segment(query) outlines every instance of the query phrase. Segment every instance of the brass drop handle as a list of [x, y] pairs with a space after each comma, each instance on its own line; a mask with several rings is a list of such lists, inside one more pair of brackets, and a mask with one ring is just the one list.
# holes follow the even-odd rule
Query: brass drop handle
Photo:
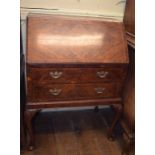
[[51, 71], [49, 74], [52, 78], [57, 79], [61, 77], [62, 76], [62, 72], [60, 71]]
[[95, 92], [98, 94], [102, 94], [105, 90], [105, 88], [97, 87], [99, 88], [95, 88]]
[[109, 73], [110, 72], [104, 71], [99, 71], [96, 73], [99, 78], [105, 78]]
[[55, 96], [58, 96], [61, 92], [63, 90], [59, 89], [53, 88], [55, 89], [49, 89], [49, 93]]

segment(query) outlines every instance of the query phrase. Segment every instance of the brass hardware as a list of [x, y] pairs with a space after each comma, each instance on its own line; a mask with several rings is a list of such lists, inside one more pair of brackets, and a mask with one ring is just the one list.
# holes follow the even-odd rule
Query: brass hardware
[[62, 90], [61, 89], [57, 89], [55, 88], [53, 89], [49, 89], [49, 93], [55, 96], [59, 95], [60, 94]]
[[55, 72], [51, 71], [49, 74], [52, 78], [57, 79], [61, 77], [62, 76], [62, 72], [60, 71], [61, 72], [57, 71], [53, 71]]
[[98, 77], [103, 78], [105, 78], [108, 74], [110, 72], [104, 71], [99, 71], [96, 73]]
[[102, 94], [105, 90], [105, 88], [98, 87], [100, 88], [94, 88], [97, 94]]

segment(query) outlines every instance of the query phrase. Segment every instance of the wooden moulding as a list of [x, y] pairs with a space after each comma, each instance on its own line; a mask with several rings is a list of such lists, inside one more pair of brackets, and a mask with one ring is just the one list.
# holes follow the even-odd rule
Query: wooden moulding
[[106, 98], [108, 99], [93, 100], [95, 99], [87, 100], [82, 100], [66, 101], [60, 101], [44, 102], [36, 102], [38, 103], [32, 102], [28, 102], [26, 106], [27, 109], [45, 108], [49, 108], [64, 107], [71, 107], [86, 106], [104, 105], [120, 104], [122, 101], [122, 99], [120, 98]]

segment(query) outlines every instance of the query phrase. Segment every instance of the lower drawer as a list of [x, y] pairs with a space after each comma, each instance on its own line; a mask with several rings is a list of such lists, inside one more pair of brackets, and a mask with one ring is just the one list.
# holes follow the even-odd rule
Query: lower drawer
[[28, 102], [45, 102], [59, 100], [66, 100], [85, 99], [106, 98], [120, 97], [121, 93], [121, 84], [119, 83], [108, 83], [102, 84], [99, 83], [95, 84], [62, 84], [44, 85], [39, 85], [33, 86], [28, 88]]

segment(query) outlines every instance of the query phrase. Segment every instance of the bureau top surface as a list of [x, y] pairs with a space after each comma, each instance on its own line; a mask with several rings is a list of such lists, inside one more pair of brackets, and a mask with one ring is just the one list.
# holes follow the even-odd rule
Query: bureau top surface
[[128, 63], [128, 56], [126, 39], [124, 33], [124, 28], [123, 23], [119, 22], [110, 22], [88, 17], [81, 17], [50, 15], [38, 15], [32, 14], [28, 16], [27, 33], [27, 52], [26, 59], [27, 63], [38, 64], [42, 63], [58, 64], [62, 63], [63, 64], [86, 64], [92, 63], [96, 64], [115, 63]]

